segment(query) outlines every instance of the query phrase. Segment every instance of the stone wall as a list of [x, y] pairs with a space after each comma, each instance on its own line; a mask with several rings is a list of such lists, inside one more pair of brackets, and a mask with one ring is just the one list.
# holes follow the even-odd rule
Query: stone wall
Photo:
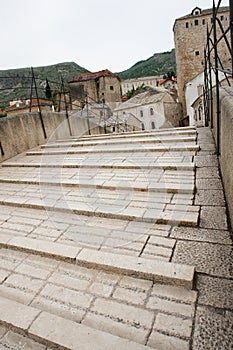
[[[43, 112], [42, 117], [46, 134], [46, 139], [44, 134], [41, 121], [38, 113], [29, 113], [16, 115], [0, 119], [0, 161], [3, 161], [23, 152], [42, 144], [59, 139], [70, 138], [70, 128], [72, 136], [80, 136], [88, 134], [88, 126], [87, 119], [79, 118], [75, 116], [69, 116], [69, 125], [65, 113]], [[99, 133], [99, 129], [90, 119], [89, 123], [92, 133]]]
[[[228, 87], [220, 90], [220, 108], [221, 112], [220, 127], [220, 154], [219, 158], [225, 192], [227, 202], [231, 221], [231, 225], [233, 228], [233, 88]], [[216, 107], [214, 110], [214, 117], [213, 121], [214, 127], [213, 132], [216, 142], [217, 140], [217, 128]]]

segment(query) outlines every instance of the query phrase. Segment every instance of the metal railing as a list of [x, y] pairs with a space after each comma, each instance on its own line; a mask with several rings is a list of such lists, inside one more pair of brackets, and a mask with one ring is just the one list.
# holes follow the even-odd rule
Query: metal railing
[[[233, 0], [229, 0], [230, 16], [229, 25], [223, 27], [222, 20], [220, 13], [222, 0], [219, 0], [216, 6], [215, 0], [213, 0], [213, 13], [211, 27], [207, 26], [207, 42], [204, 51], [204, 100], [205, 122], [206, 126], [214, 127], [214, 111], [216, 111], [216, 142], [217, 154], [220, 155], [220, 137], [221, 121], [220, 98], [220, 93], [221, 81], [224, 80], [231, 87], [231, 78], [233, 78], [233, 4]], [[231, 61], [231, 67], [226, 67], [225, 57], [230, 57]], [[226, 51], [224, 57], [221, 53], [222, 44], [224, 45]], [[215, 92], [216, 98], [216, 105], [214, 105], [213, 93]]]

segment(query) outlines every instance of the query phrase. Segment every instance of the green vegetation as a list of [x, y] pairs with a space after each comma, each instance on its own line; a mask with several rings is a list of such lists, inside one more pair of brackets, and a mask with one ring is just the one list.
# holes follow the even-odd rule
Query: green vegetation
[[[31, 89], [31, 68], [19, 68], [21, 69], [0, 70], [0, 83], [1, 87], [0, 96], [0, 105], [7, 105], [9, 101], [19, 99], [26, 99], [30, 97]], [[34, 70], [38, 91], [39, 97], [44, 99], [46, 96], [46, 78], [49, 82], [49, 88], [53, 91], [59, 88], [61, 81], [61, 76], [66, 83], [73, 78], [73, 77], [89, 71], [73, 62], [67, 62], [65, 63], [61, 63], [49, 66], [39, 67], [35, 67]], [[47, 94], [49, 94], [48, 90], [47, 86]]]
[[144, 85], [144, 83], [140, 86], [139, 86], [135, 89], [133, 85], [133, 88], [126, 93], [126, 99], [128, 100], [134, 96], [149, 89], [150, 89], [150, 88]]
[[167, 72], [176, 72], [175, 51], [174, 49], [169, 52], [159, 53], [154, 54], [153, 56], [146, 60], [142, 61], [140, 61], [135, 64], [130, 68], [129, 69], [119, 73], [117, 73], [119, 77], [123, 80], [133, 78], [137, 78], [146, 76], [163, 75], [167, 74]]

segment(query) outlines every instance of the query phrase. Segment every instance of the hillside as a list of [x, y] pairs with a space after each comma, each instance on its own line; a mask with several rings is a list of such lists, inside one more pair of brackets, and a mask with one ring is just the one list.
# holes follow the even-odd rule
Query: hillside
[[174, 49], [169, 52], [159, 53], [154, 54], [154, 55], [146, 60], [139, 61], [130, 68], [122, 72], [117, 73], [121, 79], [122, 80], [128, 79], [131, 78], [136, 78], [146, 76], [163, 75], [170, 71], [176, 72], [175, 50]]
[[[21, 69], [0, 70], [0, 106], [6, 104], [10, 101], [16, 99], [24, 99], [30, 97], [32, 75], [31, 68], [19, 68]], [[51, 89], [59, 88], [61, 81], [61, 75], [65, 82], [70, 81], [73, 77], [89, 71], [73, 62], [67, 62], [48, 66], [40, 67], [33, 68], [36, 79], [38, 89], [38, 93], [40, 97], [45, 97], [44, 95], [46, 80], [47, 77]], [[34, 97], [35, 95], [35, 89], [34, 91]]]

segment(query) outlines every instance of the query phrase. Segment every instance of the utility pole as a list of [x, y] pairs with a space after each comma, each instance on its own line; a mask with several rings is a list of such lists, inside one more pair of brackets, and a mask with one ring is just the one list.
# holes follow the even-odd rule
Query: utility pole
[[230, 22], [231, 38], [231, 55], [232, 71], [232, 79], [233, 77], [233, 0], [230, 0]]
[[[44, 124], [41, 110], [40, 105], [38, 93], [36, 81], [34, 73], [33, 67], [31, 67], [32, 77], [32, 85], [33, 87], [33, 82], [34, 84], [35, 90], [37, 102], [38, 108], [39, 117], [41, 122], [41, 123], [42, 128], [44, 135], [45, 140], [47, 137], [45, 128]], [[31, 111], [31, 106], [32, 92], [32, 88], [31, 89], [31, 94], [30, 105], [30, 109]]]

